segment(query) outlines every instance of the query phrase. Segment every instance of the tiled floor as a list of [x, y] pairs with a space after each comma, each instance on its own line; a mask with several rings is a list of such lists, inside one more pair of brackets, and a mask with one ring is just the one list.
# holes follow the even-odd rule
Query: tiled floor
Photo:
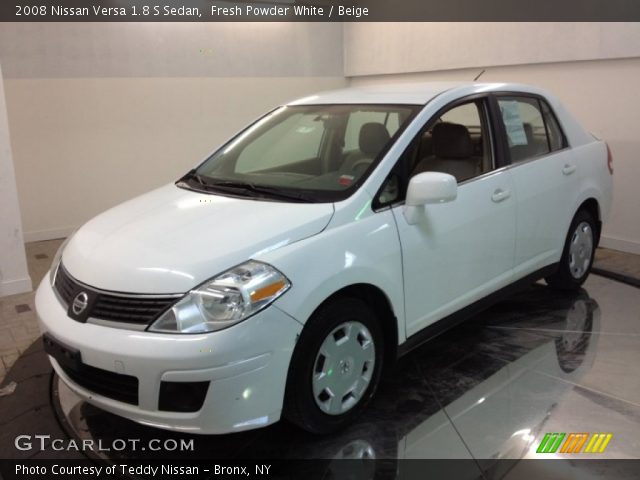
[[[34, 292], [27, 293], [0, 298], [0, 385], [7, 372], [18, 358], [39, 335], [34, 302]], [[26, 245], [28, 268], [35, 289], [48, 270], [54, 256], [63, 239], [30, 243]]]
[[[25, 351], [29, 346], [39, 335], [34, 304], [34, 292], [0, 298], [0, 386], [9, 369], [21, 353]], [[27, 260], [30, 275], [35, 289], [49, 269], [50, 264], [57, 250], [65, 239], [36, 242], [26, 244]], [[633, 255], [606, 249], [598, 249], [596, 256], [596, 266], [601, 268], [628, 275], [640, 279], [640, 256]]]
[[636, 279], [640, 279], [640, 256], [603, 248], [599, 248], [596, 252], [595, 262], [595, 266], [601, 269], [628, 276]]

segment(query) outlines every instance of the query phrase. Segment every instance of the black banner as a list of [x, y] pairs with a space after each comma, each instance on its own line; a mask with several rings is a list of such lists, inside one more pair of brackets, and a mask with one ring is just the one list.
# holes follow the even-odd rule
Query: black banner
[[447, 480], [498, 479], [543, 479], [548, 480], [578, 478], [628, 480], [640, 478], [640, 460], [584, 460], [565, 458], [561, 459], [491, 460], [419, 460], [373, 459], [293, 460], [244, 460], [144, 461], [133, 460], [111, 463], [94, 462], [87, 459], [71, 460], [0, 460], [0, 478], [7, 480], [57, 479], [63, 480], [142, 479], [217, 479], [246, 478], [306, 480], [325, 479], [387, 479], [420, 480], [443, 479]]
[[384, 21], [571, 21], [640, 21], [640, 2], [636, 0], [520, 0], [320, 0], [235, 1], [195, 0], [14, 0], [0, 2], [0, 21], [9, 22], [222, 22], [248, 21], [261, 22], [294, 21], [343, 22]]

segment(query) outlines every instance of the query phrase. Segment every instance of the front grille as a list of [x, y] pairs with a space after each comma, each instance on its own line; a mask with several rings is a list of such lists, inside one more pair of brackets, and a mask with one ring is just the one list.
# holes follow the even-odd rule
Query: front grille
[[149, 324], [154, 320], [172, 304], [177, 300], [174, 298], [152, 298], [154, 299], [118, 297], [103, 294], [99, 294], [89, 316], [94, 318], [140, 324]]
[[54, 286], [62, 299], [67, 306], [70, 303], [74, 292], [76, 291], [79, 286], [67, 273], [65, 269], [60, 265], [56, 274]]
[[151, 323], [179, 299], [175, 296], [163, 296], [111, 294], [83, 285], [72, 277], [60, 263], [55, 279], [54, 286], [65, 306], [69, 306], [74, 296], [82, 290], [96, 297], [90, 302], [88, 310], [83, 316], [99, 319], [145, 325]]
[[83, 364], [77, 369], [72, 369], [59, 363], [64, 372], [73, 382], [90, 391], [112, 399], [134, 405], [138, 405], [138, 380], [136, 377], [112, 372]]

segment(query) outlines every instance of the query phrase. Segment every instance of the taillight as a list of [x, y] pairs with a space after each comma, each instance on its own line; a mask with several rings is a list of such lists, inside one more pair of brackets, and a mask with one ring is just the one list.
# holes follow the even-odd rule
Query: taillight
[[612, 155], [611, 150], [608, 144], [605, 143], [607, 147], [607, 166], [609, 171], [612, 176], [613, 173], [613, 159]]

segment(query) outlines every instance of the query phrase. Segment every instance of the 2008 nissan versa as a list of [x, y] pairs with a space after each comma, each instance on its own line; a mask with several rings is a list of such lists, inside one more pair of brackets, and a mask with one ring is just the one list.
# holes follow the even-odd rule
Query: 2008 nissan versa
[[224, 433], [266, 426], [284, 417], [310, 432], [327, 433], [349, 424], [373, 396], [384, 366], [518, 285], [544, 278], [551, 287], [576, 289], [586, 280], [611, 199], [613, 162], [606, 144], [585, 131], [553, 96], [535, 87], [509, 84], [422, 84], [355, 88], [310, 96], [273, 110], [248, 127], [178, 181], [117, 206], [86, 223], [62, 246], [49, 275], [38, 288], [36, 301], [46, 348], [56, 373], [78, 394], [102, 409], [159, 428], [205, 433]]

